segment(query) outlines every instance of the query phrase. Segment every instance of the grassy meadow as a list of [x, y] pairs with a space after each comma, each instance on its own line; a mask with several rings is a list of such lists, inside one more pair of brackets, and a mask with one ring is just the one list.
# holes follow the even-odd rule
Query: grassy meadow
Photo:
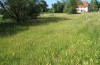
[[41, 14], [37, 20], [32, 20], [28, 22], [20, 23], [21, 24], [10, 22], [3, 22], [1, 19], [0, 24], [0, 65], [100, 65], [100, 13], [90, 13], [84, 14], [86, 13], [81, 14], [77, 14], [71, 15], [63, 13], [51, 13], [49, 14]]

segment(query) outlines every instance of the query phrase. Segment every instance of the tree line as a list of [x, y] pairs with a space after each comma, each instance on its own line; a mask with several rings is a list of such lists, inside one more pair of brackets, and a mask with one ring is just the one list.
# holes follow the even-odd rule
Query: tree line
[[[69, 13], [73, 13], [71, 14], [76, 13], [77, 13], [76, 10], [78, 1], [79, 2], [81, 2], [81, 0], [60, 0], [62, 1], [57, 1], [57, 3], [52, 4], [52, 12], [57, 13], [62, 13], [64, 12]], [[100, 9], [99, 10], [100, 6], [100, 2], [99, 2], [96, 0], [91, 0], [89, 4], [88, 2], [89, 6], [89, 11], [96, 12], [94, 11], [99, 11]]]
[[[77, 7], [77, 3], [82, 1], [80, 0], [65, 0], [57, 1], [57, 3], [52, 4], [52, 8], [50, 9], [47, 8], [48, 6], [47, 2], [44, 0], [4, 0], [0, 1], [0, 6], [1, 6], [0, 10], [0, 14], [4, 16], [1, 18], [6, 19], [10, 19], [16, 22], [28, 21], [26, 20], [28, 20], [37, 18], [40, 14], [41, 12], [45, 12], [60, 13], [64, 13], [62, 12], [73, 14], [77, 13], [76, 9]], [[89, 5], [89, 11], [98, 11], [100, 7], [100, 2], [99, 2], [96, 0], [91, 0], [90, 4]]]

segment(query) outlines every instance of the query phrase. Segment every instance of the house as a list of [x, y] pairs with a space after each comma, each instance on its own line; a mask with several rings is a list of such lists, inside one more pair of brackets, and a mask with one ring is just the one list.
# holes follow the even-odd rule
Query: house
[[83, 1], [78, 3], [78, 7], [75, 9], [77, 9], [77, 13], [87, 12], [85, 13], [89, 12], [89, 3], [87, 1]]

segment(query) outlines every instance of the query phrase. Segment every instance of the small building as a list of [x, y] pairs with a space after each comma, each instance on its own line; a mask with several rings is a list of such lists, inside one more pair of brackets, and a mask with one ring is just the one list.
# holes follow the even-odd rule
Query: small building
[[75, 9], [77, 9], [77, 13], [87, 12], [85, 13], [89, 12], [89, 3], [87, 1], [83, 1], [78, 3], [78, 7]]

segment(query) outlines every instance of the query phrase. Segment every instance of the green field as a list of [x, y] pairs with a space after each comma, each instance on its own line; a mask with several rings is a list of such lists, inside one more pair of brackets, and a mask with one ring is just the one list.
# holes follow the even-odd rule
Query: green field
[[41, 16], [36, 20], [32, 20], [28, 22], [20, 23], [21, 24], [10, 22], [2, 22], [1, 20], [0, 27], [0, 65], [100, 65], [100, 13], [77, 14], [71, 15], [63, 13], [55, 14], [56, 13], [53, 13], [49, 14], [41, 14]]

